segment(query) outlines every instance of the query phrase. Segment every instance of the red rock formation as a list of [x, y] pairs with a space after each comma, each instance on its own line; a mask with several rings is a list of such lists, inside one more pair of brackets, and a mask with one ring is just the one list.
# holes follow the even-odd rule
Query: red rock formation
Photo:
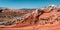
[[6, 30], [4, 29], [9, 30], [60, 30], [60, 13], [59, 15], [60, 11], [60, 7], [58, 6], [50, 6], [42, 9], [38, 9], [34, 11], [33, 12], [26, 15], [25, 16], [24, 18], [18, 19], [19, 20], [15, 22], [10, 25], [6, 26], [4, 25], [2, 26], [1, 24], [0, 28], [1, 26], [0, 30]]
[[5, 8], [1, 8], [0, 11], [1, 11], [0, 14], [0, 20], [6, 20], [4, 19], [8, 20], [14, 17], [16, 17], [21, 16], [25, 14], [30, 13], [35, 10], [17, 10]]

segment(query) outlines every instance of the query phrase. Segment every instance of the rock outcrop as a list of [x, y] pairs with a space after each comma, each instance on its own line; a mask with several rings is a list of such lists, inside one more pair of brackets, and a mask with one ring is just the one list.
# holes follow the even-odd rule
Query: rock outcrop
[[[8, 25], [4, 26], [6, 25], [2, 26], [1, 27], [1, 29], [4, 30], [4, 29], [9, 30], [10, 29], [11, 30], [60, 30], [60, 7], [58, 6], [47, 6], [49, 7], [37, 9], [31, 13], [30, 13], [23, 15], [24, 17], [20, 19], [16, 19], [18, 20], [13, 23], [10, 24], [12, 25], [10, 25], [6, 26]], [[18, 18], [18, 17], [17, 16], [17, 18]], [[2, 28], [3, 27], [3, 29]], [[8, 28], [8, 29], [7, 29], [7, 28]]]

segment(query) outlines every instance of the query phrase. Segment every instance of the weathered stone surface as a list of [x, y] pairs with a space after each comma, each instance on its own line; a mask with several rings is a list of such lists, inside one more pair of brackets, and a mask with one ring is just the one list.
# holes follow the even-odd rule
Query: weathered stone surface
[[[7, 26], [3, 25], [0, 25], [0, 30], [60, 30], [60, 7], [58, 6], [50, 6], [45, 8], [41, 9], [43, 8], [37, 9], [31, 13], [29, 13], [25, 15], [23, 15], [24, 17], [20, 19], [16, 19], [19, 20], [14, 22], [15, 23], [10, 23], [12, 24]], [[17, 16], [17, 18], [18, 18], [18, 17]]]

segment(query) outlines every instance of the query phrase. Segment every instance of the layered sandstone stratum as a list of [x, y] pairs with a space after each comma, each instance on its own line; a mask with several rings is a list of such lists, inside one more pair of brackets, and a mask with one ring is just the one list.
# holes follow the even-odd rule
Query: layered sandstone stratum
[[6, 9], [7, 8], [3, 9], [0, 9], [0, 30], [60, 30], [60, 6], [59, 6], [51, 5], [53, 6], [44, 7], [46, 8], [41, 8], [34, 10], [18, 10]]

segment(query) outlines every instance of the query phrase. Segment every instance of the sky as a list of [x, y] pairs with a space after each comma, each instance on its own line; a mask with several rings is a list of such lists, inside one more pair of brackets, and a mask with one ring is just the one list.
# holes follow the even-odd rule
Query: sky
[[0, 7], [4, 7], [16, 9], [29, 8], [27, 9], [32, 8], [39, 8], [44, 7], [50, 5], [60, 5], [60, 0], [0, 0]]

